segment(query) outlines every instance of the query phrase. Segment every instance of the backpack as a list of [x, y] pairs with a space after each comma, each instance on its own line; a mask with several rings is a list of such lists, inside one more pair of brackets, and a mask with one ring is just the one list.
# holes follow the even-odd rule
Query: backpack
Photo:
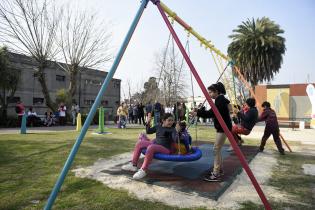
[[17, 114], [21, 112], [21, 108], [19, 106], [15, 106], [15, 111]]

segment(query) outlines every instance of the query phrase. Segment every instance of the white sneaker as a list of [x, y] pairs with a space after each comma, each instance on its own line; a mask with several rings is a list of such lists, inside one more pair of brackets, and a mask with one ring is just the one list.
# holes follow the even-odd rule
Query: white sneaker
[[133, 175], [133, 179], [138, 180], [144, 178], [146, 176], [146, 172], [142, 169], [140, 169]]
[[122, 166], [122, 170], [135, 172], [139, 169], [131, 163], [127, 164]]
[[235, 151], [234, 150], [232, 146], [231, 146], [226, 150], [229, 152]]

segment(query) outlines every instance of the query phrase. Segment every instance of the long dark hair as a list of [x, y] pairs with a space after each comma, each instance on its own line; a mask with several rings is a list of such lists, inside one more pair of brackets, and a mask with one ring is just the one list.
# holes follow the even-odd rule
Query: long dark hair
[[170, 113], [165, 113], [162, 117], [161, 119], [164, 120], [168, 119], [170, 117], [174, 118], [174, 116]]
[[226, 94], [226, 90], [224, 85], [222, 84], [224, 83], [218, 82], [216, 84], [218, 92], [220, 93], [218, 94], [222, 94], [225, 95]]

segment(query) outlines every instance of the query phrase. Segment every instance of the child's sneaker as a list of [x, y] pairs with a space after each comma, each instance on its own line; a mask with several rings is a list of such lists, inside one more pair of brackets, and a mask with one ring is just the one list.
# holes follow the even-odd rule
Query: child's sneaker
[[229, 152], [235, 151], [234, 150], [232, 146], [231, 146], [226, 150]]
[[238, 142], [238, 146], [242, 146], [244, 142], [244, 140], [240, 137], [239, 141]]
[[212, 171], [211, 173], [206, 175], [203, 180], [205, 181], [212, 182], [220, 182], [221, 180], [220, 174], [214, 174]]
[[127, 164], [122, 166], [122, 170], [135, 172], [139, 169], [131, 163]]
[[138, 180], [144, 178], [146, 176], [146, 172], [142, 169], [140, 169], [133, 175], [133, 179]]
[[221, 177], [224, 176], [224, 171], [221, 169], [220, 168], [219, 174]]

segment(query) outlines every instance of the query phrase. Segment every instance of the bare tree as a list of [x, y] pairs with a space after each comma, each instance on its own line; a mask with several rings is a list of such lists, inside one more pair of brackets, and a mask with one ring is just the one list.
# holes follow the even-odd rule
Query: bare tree
[[62, 60], [67, 64], [60, 67], [69, 74], [70, 80], [69, 86], [67, 91], [70, 98], [74, 96], [76, 92], [76, 83], [79, 72], [87, 68], [97, 67], [111, 60], [112, 57], [109, 51], [109, 43], [111, 35], [105, 22], [99, 22], [96, 15], [90, 15], [85, 11], [80, 11], [77, 9], [70, 9], [69, 5], [63, 14], [59, 29], [57, 34], [57, 43], [60, 48]]
[[176, 53], [173, 46], [170, 50], [166, 48], [162, 50], [159, 54], [156, 55], [156, 70], [158, 77], [158, 83], [162, 82], [161, 92], [159, 98], [161, 100], [167, 105], [173, 104], [177, 101], [183, 100], [186, 95], [187, 81], [185, 77], [184, 62], [181, 56], [178, 52]]
[[48, 4], [46, 0], [39, 1], [35, 0], [2, 0], [0, 3], [0, 38], [7, 46], [20, 53], [32, 56], [37, 63], [36, 75], [40, 84], [41, 84], [42, 90], [47, 106], [53, 110], [55, 108], [48, 91], [45, 76], [45, 69], [48, 65], [48, 59], [52, 58], [56, 52], [56, 49], [54, 43], [59, 18], [59, 14], [56, 14], [52, 4]]
[[234, 94], [233, 94], [236, 100], [237, 104], [241, 105], [245, 103], [246, 100], [250, 95], [248, 90], [242, 81], [237, 78], [237, 76], [233, 75], [231, 76], [234, 76], [234, 84], [233, 90], [234, 88]]

